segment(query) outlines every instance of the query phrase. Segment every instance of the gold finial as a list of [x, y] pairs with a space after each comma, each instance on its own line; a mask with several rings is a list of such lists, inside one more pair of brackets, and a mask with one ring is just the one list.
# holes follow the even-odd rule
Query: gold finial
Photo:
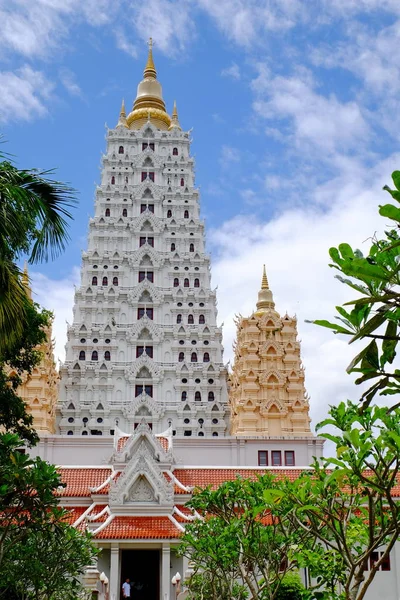
[[179, 121], [177, 108], [176, 104], [176, 100], [174, 100], [174, 104], [171, 121], [171, 126], [170, 124], [169, 129], [177, 128], [177, 129], [181, 130], [181, 127]]
[[127, 127], [126, 116], [124, 100], [123, 98], [122, 101], [121, 108], [119, 118], [117, 125], [117, 127], [122, 126]]
[[263, 266], [263, 274], [262, 278], [261, 289], [269, 289], [268, 280], [267, 278], [265, 264]]
[[144, 78], [152, 78], [156, 79], [157, 75], [157, 74], [154, 63], [152, 49], [153, 45], [153, 41], [151, 37], [150, 36], [148, 44], [149, 48], [147, 62], [144, 71]]
[[258, 294], [257, 310], [256, 314], [261, 314], [267, 310], [274, 308], [273, 296], [271, 290], [270, 290], [266, 273], [265, 265], [263, 265], [263, 273], [262, 277], [261, 288]]

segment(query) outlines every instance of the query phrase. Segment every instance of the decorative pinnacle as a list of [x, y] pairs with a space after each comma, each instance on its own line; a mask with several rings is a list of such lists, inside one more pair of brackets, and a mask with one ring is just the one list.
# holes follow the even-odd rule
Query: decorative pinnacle
[[126, 127], [127, 125], [126, 120], [126, 116], [124, 100], [123, 98], [122, 101], [121, 108], [119, 118], [117, 125], [118, 128], [118, 126], [122, 126]]
[[269, 289], [268, 279], [267, 278], [265, 264], [263, 266], [263, 274], [262, 278], [261, 289]]
[[174, 100], [174, 104], [171, 119], [171, 124], [169, 128], [170, 129], [176, 128], [180, 130], [181, 130], [181, 127], [179, 121], [177, 108], [176, 104], [176, 100]]
[[153, 58], [152, 48], [153, 46], [153, 41], [151, 37], [150, 36], [148, 44], [149, 48], [147, 62], [144, 71], [144, 78], [152, 78], [156, 79], [157, 75]]
[[126, 117], [126, 113], [125, 108], [124, 99], [123, 97], [122, 101], [120, 113], [120, 116]]
[[32, 297], [31, 294], [31, 289], [29, 279], [27, 262], [25, 260], [24, 269], [21, 278], [22, 285], [23, 285], [26, 291], [27, 296], [30, 298]]

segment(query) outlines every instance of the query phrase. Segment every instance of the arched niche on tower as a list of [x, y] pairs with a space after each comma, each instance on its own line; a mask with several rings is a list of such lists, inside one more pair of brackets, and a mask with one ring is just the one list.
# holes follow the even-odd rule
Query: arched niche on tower
[[153, 198], [153, 195], [150, 189], [148, 188], [146, 188], [143, 193], [142, 196], [142, 198]]
[[141, 267], [153, 267], [153, 263], [149, 255], [148, 254], [144, 254], [142, 258], [139, 265]]

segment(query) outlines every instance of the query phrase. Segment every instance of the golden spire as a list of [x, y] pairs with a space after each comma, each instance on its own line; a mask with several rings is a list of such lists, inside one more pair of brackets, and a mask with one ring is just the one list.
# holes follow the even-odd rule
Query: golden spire
[[169, 127], [170, 130], [174, 128], [181, 130], [181, 127], [179, 121], [176, 103], [176, 100], [174, 100], [174, 104], [171, 121], [171, 125]]
[[25, 260], [24, 269], [21, 278], [21, 280], [22, 284], [26, 291], [27, 296], [31, 299], [32, 299], [32, 294], [29, 279], [27, 263]]
[[144, 71], [144, 78], [138, 85], [136, 98], [133, 105], [133, 109], [126, 118], [126, 124], [129, 129], [140, 129], [149, 119], [158, 129], [167, 130], [171, 123], [171, 118], [166, 111], [166, 109], [162, 94], [162, 88], [160, 83], [157, 79], [157, 74], [154, 63], [152, 50], [153, 46], [152, 38], [149, 39], [149, 49], [147, 61]]
[[127, 127], [126, 119], [126, 115], [125, 108], [124, 99], [122, 99], [121, 109], [120, 112], [119, 119], [117, 125], [117, 127], [122, 126]]
[[263, 267], [263, 272], [261, 285], [261, 289], [258, 294], [257, 313], [261, 313], [266, 312], [267, 309], [273, 309], [275, 305], [273, 300], [273, 296], [271, 291], [269, 288], [268, 281], [266, 273], [265, 264]]
[[263, 273], [262, 280], [261, 289], [269, 289], [268, 280], [267, 278], [265, 264], [263, 266]]
[[146, 78], [150, 77], [156, 79], [157, 75], [153, 58], [152, 50], [153, 44], [152, 38], [150, 36], [148, 44], [149, 48], [147, 62], [144, 71], [144, 78]]

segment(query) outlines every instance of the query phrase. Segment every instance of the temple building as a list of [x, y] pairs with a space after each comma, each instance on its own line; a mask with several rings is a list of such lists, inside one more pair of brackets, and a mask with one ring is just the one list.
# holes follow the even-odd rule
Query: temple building
[[[22, 398], [27, 405], [28, 411], [33, 417], [33, 425], [40, 436], [47, 434], [54, 434], [56, 430], [55, 415], [58, 396], [58, 389], [59, 377], [54, 359], [54, 344], [52, 338], [52, 324], [50, 323], [45, 329], [46, 338], [36, 349], [41, 353], [41, 361], [32, 371], [31, 375], [25, 374], [22, 375], [23, 384], [17, 390], [18, 395]], [[24, 271], [22, 278], [22, 282], [26, 290], [28, 297], [32, 299], [31, 287], [30, 286], [27, 268], [26, 265]]]
[[135, 600], [175, 600], [176, 590], [170, 580], [177, 571], [184, 575], [188, 563], [175, 552], [186, 523], [198, 517], [184, 506], [195, 487], [216, 486], [239, 475], [252, 478], [272, 468], [280, 476], [295, 477], [322, 453], [323, 441], [311, 433], [295, 318], [279, 317], [264, 275], [255, 314], [238, 320], [238, 337], [228, 399], [228, 371], [223, 361], [222, 330], [217, 324], [216, 293], [210, 285], [210, 260], [205, 250], [205, 235], [194, 177], [194, 160], [190, 153], [190, 133], [181, 128], [175, 103], [171, 116], [166, 109], [150, 46], [148, 60], [130, 113], [122, 106], [116, 127], [107, 131], [107, 147], [89, 230], [88, 248], [82, 255], [81, 284], [76, 290], [72, 325], [68, 329], [66, 360], [62, 366], [55, 433], [42, 434], [40, 444], [32, 452], [57, 465], [67, 486], [62, 492], [62, 502], [70, 511], [72, 524], [91, 531], [101, 550], [97, 566], [90, 571], [90, 583], [96, 585], [96, 573], [104, 572], [109, 580], [109, 600], [119, 600], [122, 580], [131, 578]]
[[127, 116], [123, 104], [116, 128], [108, 131], [106, 153], [103, 158], [101, 182], [96, 191], [95, 216], [90, 220], [88, 247], [82, 258], [81, 285], [76, 291], [73, 324], [69, 327], [65, 362], [62, 368], [58, 422], [60, 433], [70, 435], [110, 435], [117, 429], [132, 430], [143, 417], [156, 433], [171, 425], [177, 437], [222, 437], [229, 434], [229, 413], [227, 389], [227, 371], [222, 359], [222, 330], [217, 326], [216, 293], [210, 286], [210, 260], [205, 251], [204, 225], [200, 218], [199, 194], [194, 182], [194, 160], [190, 154], [190, 134], [181, 130], [175, 104], [172, 116], [167, 113], [150, 48], [148, 59], [132, 110]]
[[231, 434], [238, 436], [248, 436], [257, 435], [293, 437], [298, 436], [311, 436], [308, 399], [304, 384], [304, 372], [300, 357], [300, 344], [297, 338], [297, 318], [286, 315], [282, 318], [276, 310], [272, 293], [269, 287], [264, 265], [262, 281], [255, 312], [248, 318], [241, 317], [237, 319], [237, 336], [235, 344], [235, 360], [230, 379], [230, 399], [232, 415]]

